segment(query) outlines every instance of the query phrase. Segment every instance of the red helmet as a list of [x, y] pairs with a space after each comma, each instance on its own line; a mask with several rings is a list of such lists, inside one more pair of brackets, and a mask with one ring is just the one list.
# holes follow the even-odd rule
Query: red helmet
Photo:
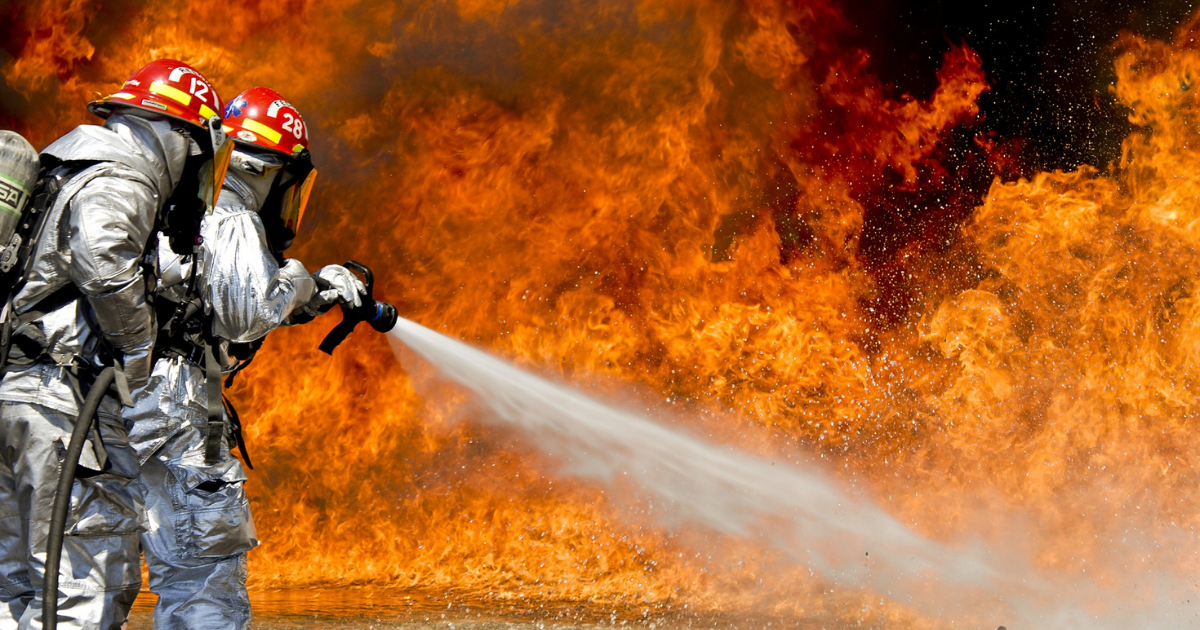
[[[244, 91], [227, 104], [224, 112], [223, 131], [238, 144], [250, 148], [264, 149], [284, 155], [286, 164], [276, 184], [276, 191], [264, 205], [273, 206], [259, 211], [264, 215], [276, 212], [283, 228], [294, 236], [298, 231], [317, 173], [312, 164], [308, 143], [307, 128], [299, 112], [278, 93], [266, 87], [254, 87]], [[290, 242], [290, 236], [283, 240]]]
[[218, 94], [206, 78], [193, 68], [179, 61], [170, 59], [159, 59], [146, 65], [126, 81], [119, 92], [89, 103], [89, 111], [103, 118], [107, 118], [117, 106], [129, 106], [164, 115], [207, 128], [209, 119], [220, 115], [221, 103]]
[[273, 90], [263, 87], [253, 87], [241, 93], [226, 105], [224, 117], [225, 132], [239, 143], [253, 145], [282, 153], [288, 157], [292, 157], [308, 148], [307, 128], [298, 111], [279, 94]]

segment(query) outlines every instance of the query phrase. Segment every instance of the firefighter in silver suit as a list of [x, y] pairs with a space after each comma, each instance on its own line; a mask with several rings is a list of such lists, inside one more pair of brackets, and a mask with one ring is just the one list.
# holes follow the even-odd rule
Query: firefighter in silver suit
[[222, 142], [217, 94], [199, 72], [176, 60], [157, 60], [138, 71], [117, 93], [89, 104], [90, 111], [106, 119], [103, 126], [80, 126], [43, 150], [42, 162], [63, 184], [46, 213], [15, 294], [4, 312], [13, 337], [0, 389], [0, 629], [42, 627], [42, 591], [49, 525], [61, 459], [87, 390], [102, 366], [116, 364], [120, 386], [105, 396], [98, 411], [98, 425], [85, 445], [71, 494], [57, 595], [59, 628], [111, 630], [122, 627], [140, 584], [139, 535], [145, 525], [136, 454], [129, 446], [120, 410], [121, 403], [131, 403], [128, 391], [149, 382], [155, 328], [143, 266], [159, 215], [167, 207], [192, 209], [199, 217], [215, 200], [232, 143]]
[[149, 527], [142, 537], [152, 590], [158, 597], [153, 619], [156, 630], [241, 629], [250, 623], [250, 607], [246, 588], [248, 551], [258, 544], [244, 487], [247, 477], [242, 463], [230, 453], [230, 442], [241, 445], [239, 430], [220, 401], [221, 375], [239, 370], [252, 355], [255, 342], [280, 325], [305, 321], [338, 302], [357, 305], [364, 288], [350, 271], [334, 264], [318, 271], [324, 291], [299, 261], [279, 257], [293, 239], [315, 176], [307, 151], [307, 133], [299, 113], [276, 92], [262, 87], [247, 90], [227, 104], [224, 128], [237, 143], [215, 212], [203, 220], [198, 266], [160, 246], [156, 303], [162, 323], [150, 385], [135, 395], [135, 405], [125, 412], [131, 442], [140, 460]]

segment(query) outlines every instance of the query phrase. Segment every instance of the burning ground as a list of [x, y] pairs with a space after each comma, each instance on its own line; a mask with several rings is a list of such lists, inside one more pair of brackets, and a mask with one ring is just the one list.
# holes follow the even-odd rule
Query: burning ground
[[[1027, 559], [1062, 594], [1086, 584], [1084, 616], [1143, 609], [1184, 610], [1197, 591], [1197, 441], [1192, 437], [1200, 363], [1198, 156], [1200, 25], [1193, 16], [1157, 40], [1127, 32], [1104, 44], [1115, 80], [1095, 101], [1126, 119], [1124, 143], [1101, 164], [1062, 164], [988, 118], [989, 67], [965, 37], [929, 63], [930, 88], [910, 97], [875, 70], [890, 63], [861, 45], [844, 8], [819, 2], [460, 0], [456, 2], [251, 2], [238, 12], [222, 3], [36, 2], [5, 6], [0, 119], [40, 147], [88, 117], [82, 105], [95, 93], [111, 93], [134, 68], [158, 56], [178, 57], [200, 68], [227, 98], [256, 83], [280, 90], [307, 116], [321, 177], [296, 254], [312, 267], [353, 257], [375, 267], [381, 295], [415, 321], [732, 446], [826, 470], [920, 532], [950, 545], [984, 544]], [[417, 588], [489, 602], [588, 602], [597, 606], [738, 611], [917, 627], [943, 624], [874, 594], [841, 589], [766, 550], [656, 519], [633, 488], [575, 483], [519, 435], [470, 421], [477, 411], [459, 391], [430, 401], [417, 395], [383, 338], [359, 332], [331, 360], [314, 349], [337, 315], [309, 327], [277, 332], [232, 394], [246, 418], [255, 469], [249, 486], [263, 545], [251, 555], [255, 587], [364, 584]]]

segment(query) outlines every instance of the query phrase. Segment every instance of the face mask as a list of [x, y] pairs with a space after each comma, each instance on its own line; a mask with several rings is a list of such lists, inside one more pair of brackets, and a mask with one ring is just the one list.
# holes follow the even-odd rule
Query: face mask
[[281, 201], [280, 217], [285, 228], [291, 230], [293, 234], [297, 233], [314, 184], [317, 173], [316, 169], [310, 167], [305, 174], [289, 174], [295, 176], [294, 183], [284, 189]]
[[[272, 197], [278, 200], [278, 217], [282, 226], [294, 234], [298, 231], [316, 176], [316, 171], [306, 160], [296, 159], [294, 164], [286, 164], [282, 156], [272, 153], [254, 153], [241, 148], [233, 156], [232, 163], [238, 172], [243, 173], [250, 177], [260, 177], [265, 180], [270, 179], [278, 173]], [[264, 205], [262, 212], [277, 212]]]
[[265, 213], [268, 201], [276, 190], [276, 183], [282, 173], [285, 158], [280, 154], [265, 151], [259, 152], [239, 144], [235, 149], [225, 183], [225, 191], [235, 193], [245, 204], [256, 212]]
[[307, 150], [302, 150], [291, 157], [283, 166], [270, 196], [261, 213], [272, 250], [279, 253], [289, 247], [299, 229], [316, 177], [316, 171], [311, 162], [311, 156]]

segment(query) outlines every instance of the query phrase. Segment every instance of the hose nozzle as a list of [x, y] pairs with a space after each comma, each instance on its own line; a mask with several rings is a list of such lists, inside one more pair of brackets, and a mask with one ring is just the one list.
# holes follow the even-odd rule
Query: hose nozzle
[[376, 331], [386, 333], [395, 326], [398, 316], [396, 308], [390, 303], [375, 300], [373, 296], [374, 279], [371, 270], [364, 265], [355, 261], [346, 261], [343, 266], [362, 274], [366, 291], [361, 306], [352, 308], [341, 304], [343, 320], [328, 334], [319, 346], [321, 351], [331, 355], [333, 351], [360, 322], [366, 322]]

